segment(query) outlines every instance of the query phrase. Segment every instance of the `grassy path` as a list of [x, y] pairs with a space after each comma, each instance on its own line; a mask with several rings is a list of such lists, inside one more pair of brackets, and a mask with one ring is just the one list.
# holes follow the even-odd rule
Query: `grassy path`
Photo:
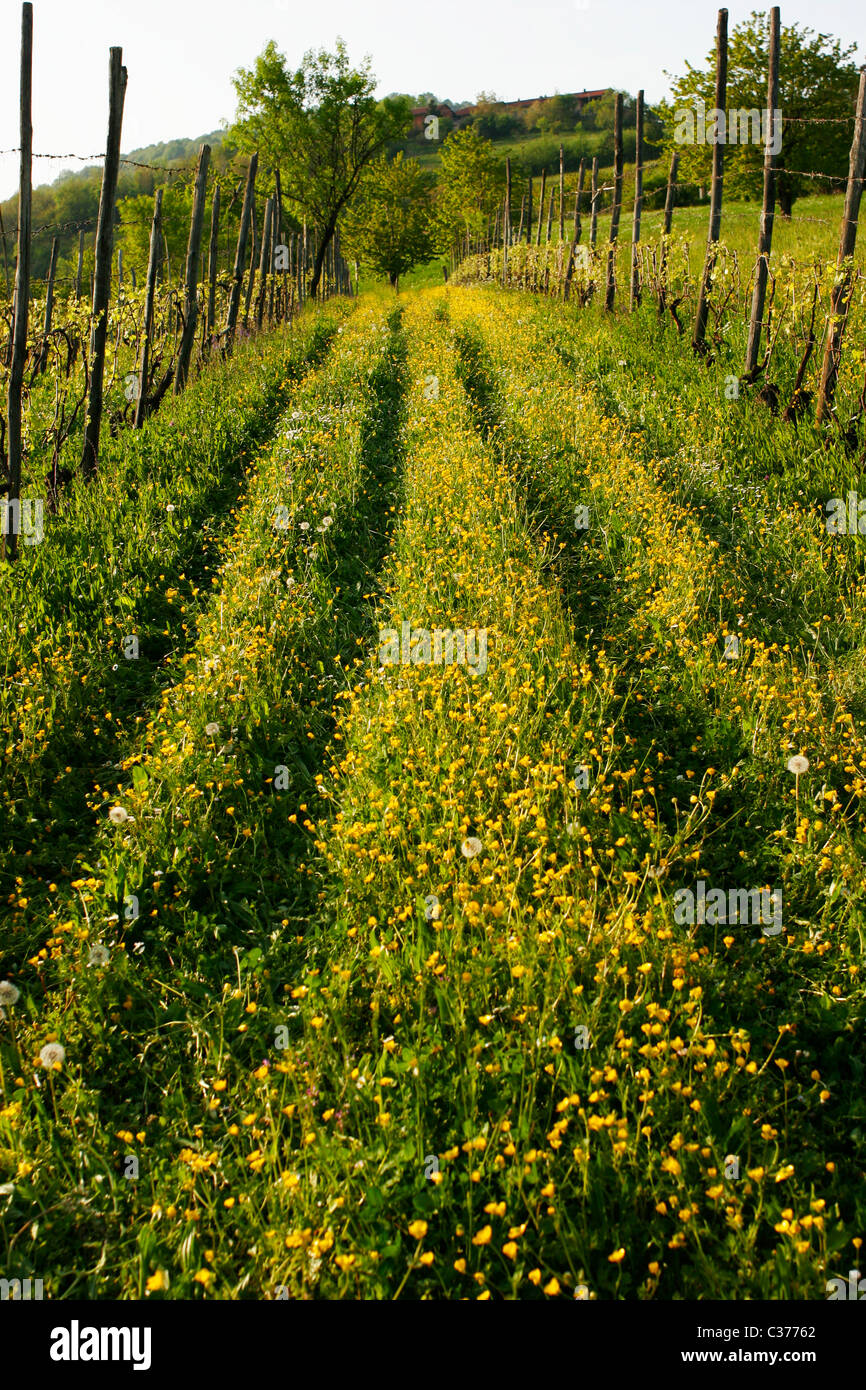
[[[556, 306], [496, 292], [441, 289], [321, 321], [297, 347], [290, 399], [279, 394], [234, 510], [220, 521], [219, 568], [169, 632], [160, 678], [129, 697], [109, 780], [90, 762], [76, 793], [75, 866], [53, 888], [12, 901], [15, 1000], [0, 1034], [0, 1168], [8, 1277], [42, 1276], [52, 1296], [436, 1298], [812, 1298], [855, 1258], [862, 1219], [862, 1065], [853, 1042], [863, 1014], [860, 797], [866, 772], [859, 704], [859, 629], [833, 649], [831, 619], [858, 602], [859, 556], [827, 547], [781, 461], [776, 495], [790, 526], [763, 526], [736, 431], [761, 429], [747, 406], [736, 429], [699, 386], [700, 408], [668, 407], [682, 367], [636, 353], [633, 374], [610, 380], [614, 338]], [[677, 895], [700, 880], [727, 890], [782, 890], [783, 926], [682, 919]], [[720, 469], [696, 481], [687, 458], [707, 450]], [[34, 1060], [53, 1041], [66, 1049], [59, 1071]], [[22, 815], [35, 816], [37, 783], [16, 792]], [[191, 537], [172, 562], [190, 578]], [[45, 741], [66, 747], [48, 712]], [[777, 601], [782, 566], [797, 576]]]

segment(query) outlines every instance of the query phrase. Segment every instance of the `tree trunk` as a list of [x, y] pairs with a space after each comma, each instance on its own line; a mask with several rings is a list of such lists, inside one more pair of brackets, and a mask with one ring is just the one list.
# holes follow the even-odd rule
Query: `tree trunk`
[[336, 227], [336, 213], [325, 227], [320, 237], [313, 268], [313, 274], [309, 291], [310, 297], [315, 298], [318, 289], [326, 254]]

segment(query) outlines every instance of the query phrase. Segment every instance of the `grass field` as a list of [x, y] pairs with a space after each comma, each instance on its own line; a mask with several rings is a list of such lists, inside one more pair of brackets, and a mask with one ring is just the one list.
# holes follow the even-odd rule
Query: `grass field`
[[[437, 261], [404, 289], [307, 309], [291, 329], [251, 339], [135, 434], [109, 441], [99, 482], [74, 487], [0, 588], [4, 664], [0, 847], [5, 918], [0, 955], [0, 1263], [7, 1278], [38, 1276], [52, 1298], [367, 1298], [814, 1299], [859, 1261], [864, 1232], [864, 791], [866, 787], [866, 571], [859, 535], [828, 535], [824, 502], [858, 489], [862, 462], [838, 436], [773, 416], [749, 393], [725, 393], [745, 328], [733, 326], [729, 354], [702, 365], [649, 303], [633, 318], [488, 287], [441, 286]], [[791, 231], [780, 223], [778, 251], [830, 260], [838, 226], [838, 201], [817, 199]], [[840, 392], [855, 397], [862, 369], [860, 305]]]

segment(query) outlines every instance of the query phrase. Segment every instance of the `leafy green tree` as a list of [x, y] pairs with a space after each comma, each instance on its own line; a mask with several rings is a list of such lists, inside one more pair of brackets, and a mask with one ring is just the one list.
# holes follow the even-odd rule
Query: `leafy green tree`
[[[850, 59], [857, 45], [844, 48], [832, 37], [795, 24], [780, 28], [779, 108], [783, 114], [783, 133], [779, 163], [782, 169], [845, 175], [853, 124], [843, 119], [853, 114], [859, 78], [857, 67]], [[689, 133], [677, 113], [695, 110], [697, 99], [704, 99], [707, 113], [714, 108], [715, 54], [711, 52], [703, 69], [687, 65], [687, 73], [672, 80], [670, 99], [658, 107], [666, 126], [665, 147], [681, 153], [680, 176], [686, 182], [707, 183], [712, 167], [712, 143], [676, 142], [678, 124], [681, 138]], [[769, 14], [753, 11], [749, 19], [736, 26], [729, 37], [727, 111], [765, 111], [766, 103], [769, 38]], [[725, 186], [737, 196], [761, 196], [764, 141], [745, 143], [740, 129], [738, 142], [725, 144]], [[781, 171], [776, 181], [781, 214], [789, 217], [795, 199], [816, 189], [812, 180]], [[756, 121], [746, 129], [753, 140]], [[707, 120], [709, 134], [714, 122]]]
[[[134, 270], [139, 284], [143, 283], [146, 277], [154, 202], [154, 196], [140, 195], [124, 199], [118, 206], [119, 222], [115, 237], [117, 247], [122, 250], [124, 265], [127, 270]], [[176, 279], [182, 273], [188, 240], [193, 193], [189, 187], [177, 187], [170, 185], [164, 186], [162, 210], [163, 247], [167, 246], [172, 278]], [[206, 217], [205, 245], [209, 229], [209, 208]]]
[[233, 80], [238, 100], [237, 118], [229, 134], [241, 150], [259, 152], [262, 163], [280, 171], [284, 199], [318, 228], [320, 237], [309, 293], [316, 293], [327, 248], [343, 211], [355, 193], [364, 170], [391, 142], [405, 138], [411, 125], [410, 105], [405, 97], [374, 99], [375, 80], [366, 61], [360, 69], [351, 67], [344, 41], [337, 39], [335, 53], [308, 51], [296, 71], [288, 70], [285, 58], [270, 41], [251, 69], [239, 69]]
[[501, 182], [497, 160], [491, 142], [483, 138], [474, 127], [468, 126], [449, 134], [442, 147], [437, 195], [436, 238], [438, 250], [448, 250], [456, 235], [479, 232], [498, 202]]
[[432, 195], [434, 180], [414, 159], [407, 159], [401, 151], [392, 160], [382, 157], [368, 167], [358, 191], [341, 223], [341, 236], [346, 253], [370, 266], [377, 274], [387, 276], [392, 286], [397, 290], [400, 276], [434, 255]]

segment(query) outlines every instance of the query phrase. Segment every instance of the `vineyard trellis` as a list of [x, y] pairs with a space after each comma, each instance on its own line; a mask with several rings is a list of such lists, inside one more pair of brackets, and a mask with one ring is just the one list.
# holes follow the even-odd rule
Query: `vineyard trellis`
[[[776, 5], [770, 12], [762, 200], [755, 261], [744, 286], [739, 256], [722, 242], [724, 142], [714, 142], [708, 230], [703, 265], [698, 275], [692, 273], [688, 240], [672, 233], [678, 186], [679, 153], [672, 153], [666, 182], [661, 234], [655, 242], [641, 240], [645, 162], [642, 131], [643, 93], [639, 93], [636, 112], [635, 191], [629, 262], [629, 310], [636, 313], [646, 290], [654, 300], [660, 321], [670, 316], [679, 337], [687, 335], [686, 317], [692, 313], [691, 349], [711, 363], [726, 346], [725, 324], [737, 294], [746, 295], [747, 331], [744, 367], [739, 382], [748, 386], [766, 378], [758, 397], [776, 409], [779, 389], [765, 377], [784, 323], [792, 322], [801, 348], [793, 391], [784, 414], [790, 420], [797, 419], [814, 395], [816, 419], [832, 421], [853, 439], [852, 427], [866, 411], [866, 383], [850, 423], [844, 427], [836, 418], [834, 401], [845, 334], [856, 288], [864, 276], [853, 260], [866, 165], [866, 68], [861, 69], [855, 112], [839, 117], [785, 117], [778, 112], [780, 32], [780, 9]], [[616, 301], [616, 270], [621, 251], [619, 232], [623, 179], [622, 100], [615, 97], [613, 178], [601, 184], [597, 159], [593, 159], [588, 209], [584, 185], [585, 161], [580, 162], [574, 200], [574, 230], [569, 243], [564, 234], [564, 183], [560, 173], [559, 238], [552, 238], [553, 198], [543, 236], [546, 169], [541, 172], [541, 191], [533, 245], [533, 179], [528, 178], [528, 219], [521, 218], [517, 237], [511, 236], [505, 210], [511, 198], [510, 177], [506, 202], [477, 235], [467, 231], [451, 248], [450, 277], [455, 284], [485, 282], [573, 299], [579, 308], [585, 308], [603, 285], [605, 310], [613, 311]], [[838, 252], [833, 265], [810, 265], [803, 271], [804, 295], [788, 292], [781, 307], [774, 302], [776, 285], [771, 263], [777, 180], [782, 173], [845, 188]], [[775, 152], [776, 123], [854, 124], [847, 176], [787, 168]], [[719, 10], [716, 45], [715, 106], [724, 111], [727, 85], [727, 9]], [[804, 388], [805, 373], [818, 345], [815, 328], [820, 304], [824, 305], [823, 355], [814, 393]], [[598, 249], [598, 219], [604, 197], [611, 227], [605, 256]], [[581, 211], [590, 213], [589, 245], [583, 245]], [[723, 216], [753, 219], [753, 212], [726, 209]], [[830, 226], [825, 218], [803, 218]]]
[[[202, 144], [195, 164], [171, 167], [121, 156], [120, 143], [126, 74], [119, 47], [110, 53], [109, 132], [106, 150], [97, 155], [43, 154], [33, 152], [31, 108], [33, 5], [26, 0], [21, 10], [20, 139], [11, 152], [19, 155], [18, 225], [0, 225], [5, 288], [13, 294], [0, 311], [0, 382], [5, 388], [5, 409], [0, 405], [0, 559], [17, 559], [24, 477], [29, 441], [38, 427], [31, 408], [33, 389], [42, 389], [42, 442], [50, 452], [49, 472], [42, 481], [48, 510], [57, 510], [62, 487], [71, 481], [74, 470], [60, 461], [81, 427], [84, 431], [79, 471], [91, 477], [98, 471], [103, 412], [112, 436], [125, 427], [141, 428], [171, 388], [179, 392], [213, 354], [228, 355], [236, 340], [292, 320], [307, 301], [309, 277], [322, 240], [317, 227], [285, 225], [278, 169], [267, 171], [261, 237], [256, 237], [257, 154], [249, 156], [245, 183], [237, 184], [237, 169], [210, 170], [210, 146]], [[102, 160], [100, 207], [97, 217], [32, 225], [32, 167], [34, 159]], [[174, 188], [193, 192], [187, 248], [180, 284], [173, 283], [166, 237], [162, 185], [154, 189], [152, 215], [146, 219], [118, 211], [117, 178], [121, 165], [156, 172]], [[149, 227], [147, 271], [143, 285], [137, 285], [134, 266], [125, 275], [121, 247], [113, 264], [116, 228]], [[350, 273], [335, 232], [328, 247], [317, 299], [352, 294]], [[78, 232], [76, 269], [63, 284], [57, 270], [60, 236]], [[51, 237], [48, 273], [43, 280], [31, 276], [32, 248], [37, 237]], [[235, 251], [220, 246], [221, 225], [231, 234], [230, 216], [242, 186], [246, 192]], [[95, 258], [87, 302], [83, 280], [87, 238], [95, 232]], [[211, 197], [206, 268], [201, 250], [208, 193]], [[14, 287], [10, 275], [9, 238], [15, 241]], [[256, 280], [259, 290], [250, 310]], [[241, 301], [246, 309], [238, 324]]]

